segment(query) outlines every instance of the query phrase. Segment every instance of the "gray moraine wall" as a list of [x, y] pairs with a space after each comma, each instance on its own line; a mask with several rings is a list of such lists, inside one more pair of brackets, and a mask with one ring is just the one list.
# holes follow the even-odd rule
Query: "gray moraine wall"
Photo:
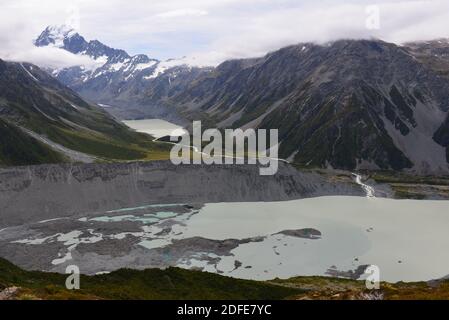
[[66, 164], [16, 167], [0, 169], [0, 228], [62, 217], [93, 214], [110, 210], [156, 204], [234, 202], [265, 201], [279, 201], [329, 195], [364, 195], [363, 191], [357, 184], [331, 181], [324, 176], [314, 172], [301, 172], [286, 164], [280, 163], [278, 173], [273, 176], [260, 176], [258, 165], [215, 165], [211, 166], [201, 165], [184, 165], [176, 166], [167, 161], [108, 164], [86, 164], [74, 165]]
[[[312, 172], [301, 172], [286, 164], [280, 164], [278, 173], [273, 176], [260, 176], [258, 166], [208, 166], [188, 165], [176, 166], [168, 162], [137, 162], [116, 164], [48, 165], [0, 169], [0, 256], [27, 270], [38, 270], [64, 273], [68, 265], [77, 265], [83, 274], [97, 274], [124, 268], [140, 269], [176, 266], [223, 273], [219, 264], [222, 259], [233, 256], [232, 251], [241, 245], [258, 242], [274, 237], [305, 238], [314, 241], [321, 232], [309, 228], [297, 230], [282, 230], [276, 235], [262, 234], [252, 238], [236, 239], [210, 239], [197, 236], [184, 237], [189, 220], [199, 214], [205, 203], [224, 202], [276, 201], [328, 195], [365, 195], [361, 187], [354, 182], [336, 182], [332, 175], [323, 175]], [[236, 259], [233, 263], [236, 268], [252, 268]]]

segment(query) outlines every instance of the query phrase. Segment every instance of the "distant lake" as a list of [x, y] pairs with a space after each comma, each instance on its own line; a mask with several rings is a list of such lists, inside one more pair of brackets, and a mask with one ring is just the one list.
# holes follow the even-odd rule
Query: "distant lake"
[[166, 136], [180, 136], [188, 132], [182, 128], [182, 127], [164, 120], [158, 119], [145, 119], [141, 120], [129, 120], [123, 121], [124, 124], [138, 132], [146, 133], [151, 135], [157, 139]]

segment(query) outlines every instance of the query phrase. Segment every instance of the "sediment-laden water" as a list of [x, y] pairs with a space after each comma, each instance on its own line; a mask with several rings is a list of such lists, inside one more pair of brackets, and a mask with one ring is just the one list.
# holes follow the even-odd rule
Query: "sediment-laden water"
[[380, 269], [381, 279], [389, 282], [428, 280], [444, 277], [449, 273], [449, 236], [446, 231], [449, 224], [449, 201], [420, 201], [338, 196], [333, 196], [278, 202], [259, 202], [219, 203], [200, 205], [178, 204], [152, 205], [120, 209], [77, 218], [64, 218], [36, 223], [25, 226], [6, 228], [0, 232], [0, 254], [27, 268], [64, 272], [66, 265], [77, 264], [82, 272], [93, 274], [125, 267], [141, 269], [151, 267], [177, 266], [190, 269], [198, 269], [234, 277], [259, 280], [279, 277], [284, 278], [302, 275], [333, 275], [357, 278], [363, 273], [363, 265], [377, 265]]

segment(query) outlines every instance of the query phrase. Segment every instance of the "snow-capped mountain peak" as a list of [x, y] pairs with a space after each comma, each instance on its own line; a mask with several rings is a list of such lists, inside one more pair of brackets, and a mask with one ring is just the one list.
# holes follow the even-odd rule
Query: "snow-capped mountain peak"
[[54, 70], [49, 70], [51, 74], [63, 83], [82, 94], [86, 98], [99, 103], [113, 105], [124, 100], [128, 103], [132, 100], [134, 105], [143, 103], [148, 91], [157, 90], [161, 92], [165, 92], [176, 85], [184, 77], [193, 77], [202, 72], [202, 68], [194, 68], [190, 59], [186, 57], [161, 61], [152, 58], [144, 54], [130, 55], [124, 50], [112, 48], [97, 40], [87, 40], [70, 27], [66, 26], [48, 26], [35, 41], [35, 46], [53, 46], [79, 56], [87, 57], [93, 62], [89, 65], [82, 65]]
[[63, 48], [66, 40], [71, 38], [77, 35], [79, 36], [75, 29], [70, 26], [66, 25], [53, 25], [47, 27], [35, 41], [36, 46], [47, 46], [51, 45], [59, 48]]

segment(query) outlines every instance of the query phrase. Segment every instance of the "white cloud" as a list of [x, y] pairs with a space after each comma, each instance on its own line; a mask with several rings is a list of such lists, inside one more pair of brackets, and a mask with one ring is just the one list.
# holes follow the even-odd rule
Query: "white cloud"
[[93, 69], [101, 66], [95, 61], [86, 56], [82, 56], [73, 54], [61, 49], [53, 47], [37, 47], [31, 46], [28, 48], [21, 48], [23, 49], [12, 53], [5, 53], [2, 58], [9, 61], [24, 62], [30, 62], [44, 68], [52, 68], [52, 69], [83, 65], [87, 69]]
[[259, 56], [287, 45], [303, 42], [312, 42], [323, 43], [343, 38], [348, 39], [378, 38], [400, 44], [407, 41], [431, 39], [449, 36], [449, 1], [442, 0], [430, 1], [424, 0], [420, 1], [392, 1], [380, 3], [380, 30], [371, 30], [366, 27], [367, 16], [365, 3], [340, 4], [327, 6], [314, 5], [298, 8], [286, 8], [262, 13], [247, 19], [243, 26], [239, 25], [235, 30], [216, 38], [210, 45], [210, 52], [214, 52], [218, 60], [240, 57], [244, 58]]
[[156, 13], [156, 17], [163, 18], [172, 18], [190, 16], [203, 16], [208, 14], [208, 12], [204, 10], [190, 9], [180, 9], [178, 10], [174, 10], [157, 14]]
[[[197, 64], [215, 64], [229, 58], [241, 58], [258, 56], [287, 45], [302, 42], [323, 42], [344, 38], [364, 38], [375, 37], [398, 43], [405, 41], [449, 37], [449, 0], [326, 0], [322, 1], [308, 0], [155, 0], [148, 1], [134, 0], [74, 0], [70, 1], [48, 0], [35, 1], [21, 0], [2, 0], [0, 15], [0, 57], [7, 56], [11, 59], [26, 59], [38, 63], [75, 63], [76, 58], [59, 53], [35, 50], [29, 43], [48, 25], [68, 22], [79, 26], [81, 34], [88, 39], [97, 39], [111, 46], [124, 49], [133, 54], [149, 52], [150, 56], [161, 59], [184, 56], [194, 56]], [[378, 2], [380, 9], [380, 30], [369, 30], [366, 26], [366, 6]]]
[[[88, 57], [75, 55], [61, 49], [53, 47], [43, 47], [39, 48], [34, 46], [33, 41], [43, 29], [43, 23], [37, 19], [33, 18], [34, 14], [41, 16], [42, 12], [47, 9], [45, 6], [31, 10], [24, 10], [23, 2], [19, 1], [2, 4], [2, 11], [0, 11], [0, 43], [3, 43], [0, 47], [0, 58], [10, 61], [23, 62], [30, 62], [38, 65], [42, 67], [59, 68], [80, 65], [90, 68], [97, 66], [97, 63]], [[70, 18], [73, 18], [73, 10], [77, 11], [71, 7], [65, 7], [66, 10], [72, 8], [72, 13], [67, 15], [61, 15], [66, 19], [62, 22], [70, 22]], [[72, 19], [71, 24], [76, 27], [76, 22]], [[69, 13], [71, 11], [63, 11]]]

